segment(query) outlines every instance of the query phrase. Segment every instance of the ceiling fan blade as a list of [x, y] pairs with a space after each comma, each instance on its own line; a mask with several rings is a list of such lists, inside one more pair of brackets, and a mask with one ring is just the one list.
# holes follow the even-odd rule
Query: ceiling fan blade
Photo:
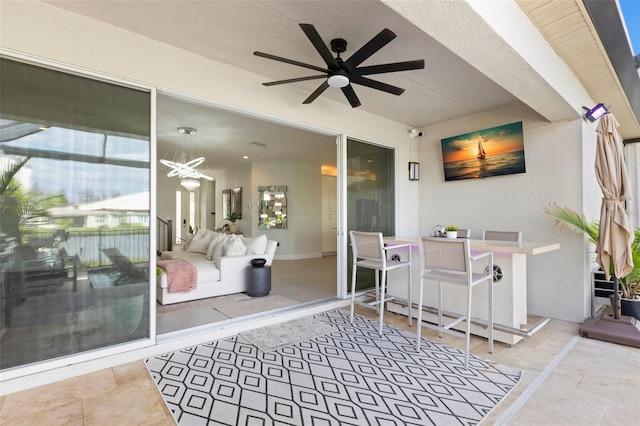
[[271, 86], [290, 83], [312, 80], [322, 78], [327, 78], [327, 75], [313, 75], [315, 76], [311, 76], [295, 78], [283, 80], [275, 81], [264, 83], [262, 84], [265, 86]]
[[349, 77], [351, 83], [359, 84], [364, 86], [383, 91], [389, 93], [397, 95], [400, 95], [406, 90], [401, 88], [377, 81], [368, 78], [355, 75]]
[[320, 85], [308, 98], [303, 101], [303, 104], [308, 104], [312, 102], [326, 90], [329, 86], [328, 82], [326, 81]]
[[349, 59], [344, 62], [347, 68], [353, 71], [356, 67], [391, 41], [396, 38], [396, 34], [386, 28], [373, 38], [352, 55]]
[[322, 39], [317, 31], [313, 25], [301, 23], [299, 25], [302, 29], [330, 69], [338, 69], [340, 68], [337, 62], [329, 49]]
[[353, 108], [355, 108], [361, 105], [361, 104], [351, 84], [350, 84], [340, 89], [344, 92], [343, 93]]
[[290, 59], [281, 57], [263, 52], [255, 51], [254, 55], [290, 64], [310, 69], [317, 71], [328, 73], [330, 70], [323, 68], [310, 64], [304, 63]]
[[414, 60], [412, 61], [408, 61], [393, 63], [382, 64], [357, 68], [353, 73], [355, 75], [368, 75], [403, 71], [420, 69], [424, 69], [425, 65], [424, 60]]

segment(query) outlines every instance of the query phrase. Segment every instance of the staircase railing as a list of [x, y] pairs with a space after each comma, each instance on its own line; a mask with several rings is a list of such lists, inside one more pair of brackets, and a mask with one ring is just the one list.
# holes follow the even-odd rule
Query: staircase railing
[[171, 251], [173, 242], [173, 227], [171, 218], [166, 221], [160, 218], [157, 218], [157, 251], [158, 257], [162, 251]]

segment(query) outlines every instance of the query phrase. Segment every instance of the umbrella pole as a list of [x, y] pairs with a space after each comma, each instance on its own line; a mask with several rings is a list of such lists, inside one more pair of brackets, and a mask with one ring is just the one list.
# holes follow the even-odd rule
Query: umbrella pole
[[613, 307], [612, 305], [614, 315], [614, 319], [619, 320], [620, 320], [622, 316], [621, 311], [621, 298], [619, 292], [619, 283], [618, 279], [614, 274], [614, 296], [612, 300], [613, 302]]

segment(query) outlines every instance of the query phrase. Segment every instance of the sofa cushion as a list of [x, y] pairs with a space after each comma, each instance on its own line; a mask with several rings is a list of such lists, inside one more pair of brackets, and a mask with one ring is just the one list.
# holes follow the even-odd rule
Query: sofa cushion
[[246, 238], [242, 237], [242, 241], [247, 248], [246, 254], [264, 254], [266, 250], [267, 244], [267, 236], [264, 234], [259, 236], [251, 238]]
[[212, 253], [212, 260], [213, 258], [222, 257], [224, 254], [224, 248], [226, 244], [228, 239], [228, 235], [226, 234], [219, 234], [216, 240]]
[[213, 257], [213, 251], [220, 240], [220, 235], [224, 235], [212, 231], [211, 237], [211, 241], [209, 241], [209, 246], [207, 249], [207, 260], [211, 260]]
[[197, 233], [190, 243], [187, 249], [188, 252], [195, 252], [199, 253], [206, 254], [208, 249], [211, 238], [210, 233], [205, 230], [199, 238]]
[[186, 251], [188, 247], [194, 236], [193, 234], [188, 233], [184, 239], [183, 238], [182, 246], [182, 250], [184, 250]]
[[206, 256], [208, 260], [212, 260], [214, 257], [218, 257], [223, 255], [224, 246], [227, 240], [226, 234], [216, 233], [214, 237], [211, 240], [207, 251]]
[[224, 246], [224, 251], [223, 256], [242, 256], [247, 252], [247, 248], [244, 244], [239, 236], [235, 235], [231, 235], [227, 240], [226, 244]]

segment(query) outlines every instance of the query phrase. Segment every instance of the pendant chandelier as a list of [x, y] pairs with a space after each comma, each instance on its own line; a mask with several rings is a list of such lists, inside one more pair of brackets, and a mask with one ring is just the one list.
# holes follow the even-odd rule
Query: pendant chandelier
[[[163, 159], [159, 160], [163, 164], [171, 168], [171, 169], [167, 175], [169, 177], [177, 177], [180, 179], [180, 183], [187, 191], [193, 191], [200, 187], [200, 179], [202, 178], [213, 181], [212, 177], [203, 174], [194, 169], [205, 161], [205, 157], [200, 157], [187, 161], [187, 155], [184, 151], [186, 148], [186, 143], [184, 143], [182, 154], [176, 155], [176, 160], [172, 161]], [[177, 132], [183, 135], [193, 135], [197, 133], [197, 129], [186, 127], [179, 127]]]
[[190, 178], [182, 178], [180, 183], [184, 188], [191, 192], [200, 187], [200, 182], [198, 179]]

